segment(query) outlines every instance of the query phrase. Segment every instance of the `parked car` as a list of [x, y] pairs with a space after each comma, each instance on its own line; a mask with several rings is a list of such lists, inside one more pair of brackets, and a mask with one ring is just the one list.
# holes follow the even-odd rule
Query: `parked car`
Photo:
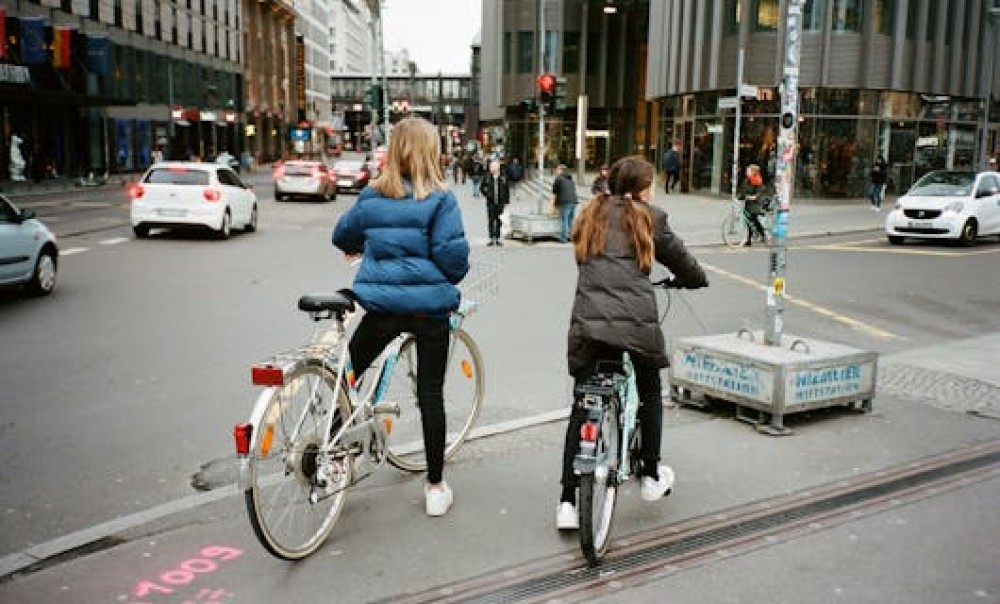
[[942, 170], [929, 173], [918, 180], [896, 203], [894, 209], [886, 216], [885, 229], [889, 242], [896, 245], [903, 243], [906, 238], [938, 239], [951, 240], [966, 245], [973, 245], [979, 236], [1000, 235], [1000, 175], [996, 172], [949, 171]]
[[19, 209], [7, 198], [0, 194], [0, 285], [7, 286], [11, 285], [26, 286], [28, 293], [41, 296], [51, 294], [56, 284], [59, 252], [55, 235], [40, 221], [35, 217], [35, 213], [29, 209]]
[[364, 161], [356, 160], [342, 160], [336, 162], [332, 169], [335, 176], [337, 186], [341, 190], [346, 190], [359, 191], [365, 188], [369, 184], [371, 173], [369, 168]]
[[315, 198], [321, 201], [331, 201], [336, 200], [338, 189], [337, 185], [333, 177], [322, 162], [309, 160], [292, 160], [279, 164], [274, 171], [274, 196], [277, 201], [282, 201], [287, 198], [299, 196]]
[[211, 163], [168, 161], [150, 167], [137, 184], [133, 185], [129, 191], [132, 201], [130, 214], [134, 232], [137, 238], [147, 238], [151, 228], [186, 229], [209, 229], [222, 239], [229, 238], [232, 228], [240, 228], [248, 232], [256, 231], [258, 216], [257, 198], [250, 186], [243, 183], [233, 170], [226, 165]]

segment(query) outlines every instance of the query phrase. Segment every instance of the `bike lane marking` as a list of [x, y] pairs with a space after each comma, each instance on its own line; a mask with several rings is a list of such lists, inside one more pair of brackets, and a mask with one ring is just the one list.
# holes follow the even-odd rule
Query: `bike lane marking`
[[922, 249], [924, 248], [894, 246], [888, 247], [881, 245], [876, 246], [877, 242], [885, 244], [883, 239], [865, 239], [867, 240], [851, 241], [826, 244], [802, 246], [798, 249], [804, 249], [826, 251], [871, 252], [895, 254], [933, 256], [951, 258], [962, 258], [967, 256], [995, 254], [1000, 253], [1000, 247], [993, 247], [985, 249], [972, 250], [967, 248], [962, 250]]
[[[783, 296], [788, 302], [803, 308], [881, 339], [896, 339], [905, 340], [906, 338], [874, 326], [849, 316], [831, 310], [798, 297], [787, 294]], [[704, 262], [701, 265], [708, 270], [759, 290], [765, 293], [771, 291], [769, 286], [761, 284], [753, 279], [737, 274]]]

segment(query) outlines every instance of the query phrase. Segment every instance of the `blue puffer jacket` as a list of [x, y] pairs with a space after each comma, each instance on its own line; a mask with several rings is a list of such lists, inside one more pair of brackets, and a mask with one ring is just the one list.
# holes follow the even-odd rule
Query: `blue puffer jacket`
[[354, 281], [353, 289], [365, 311], [399, 314], [421, 314], [431, 316], [444, 316], [459, 307], [460, 295], [456, 286], [469, 270], [469, 244], [465, 237], [461, 214], [455, 195], [449, 191], [435, 191], [423, 200], [414, 200], [407, 185], [408, 196], [401, 199], [386, 198], [370, 187], [363, 190], [352, 208], [340, 218], [333, 232], [333, 244], [347, 254], [363, 254], [362, 262]]

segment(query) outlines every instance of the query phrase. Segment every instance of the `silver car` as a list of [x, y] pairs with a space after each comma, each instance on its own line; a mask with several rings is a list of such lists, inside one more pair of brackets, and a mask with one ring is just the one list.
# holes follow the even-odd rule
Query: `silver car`
[[297, 196], [314, 198], [323, 201], [331, 201], [336, 200], [338, 189], [336, 182], [321, 161], [293, 160], [284, 162], [276, 167], [274, 171], [274, 196], [277, 201], [282, 201], [287, 198]]
[[28, 292], [34, 295], [42, 296], [50, 294], [55, 289], [59, 254], [55, 235], [41, 222], [35, 218], [35, 213], [29, 209], [20, 210], [4, 196], [0, 195], [0, 285], [26, 285]]

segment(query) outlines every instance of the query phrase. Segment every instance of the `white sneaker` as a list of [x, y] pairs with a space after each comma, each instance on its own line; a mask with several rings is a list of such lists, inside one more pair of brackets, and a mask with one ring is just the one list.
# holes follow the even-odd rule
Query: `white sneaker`
[[675, 480], [675, 475], [672, 469], [668, 466], [661, 464], [658, 468], [659, 480], [646, 476], [641, 477], [641, 496], [644, 501], [657, 501], [670, 493]]
[[575, 530], [579, 528], [579, 519], [578, 512], [574, 504], [567, 502], [561, 502], [557, 509], [557, 516], [556, 521], [558, 530]]
[[426, 515], [434, 517], [443, 516], [449, 509], [453, 502], [453, 492], [446, 482], [442, 481], [439, 488], [432, 488], [429, 484], [425, 484], [425, 505]]

